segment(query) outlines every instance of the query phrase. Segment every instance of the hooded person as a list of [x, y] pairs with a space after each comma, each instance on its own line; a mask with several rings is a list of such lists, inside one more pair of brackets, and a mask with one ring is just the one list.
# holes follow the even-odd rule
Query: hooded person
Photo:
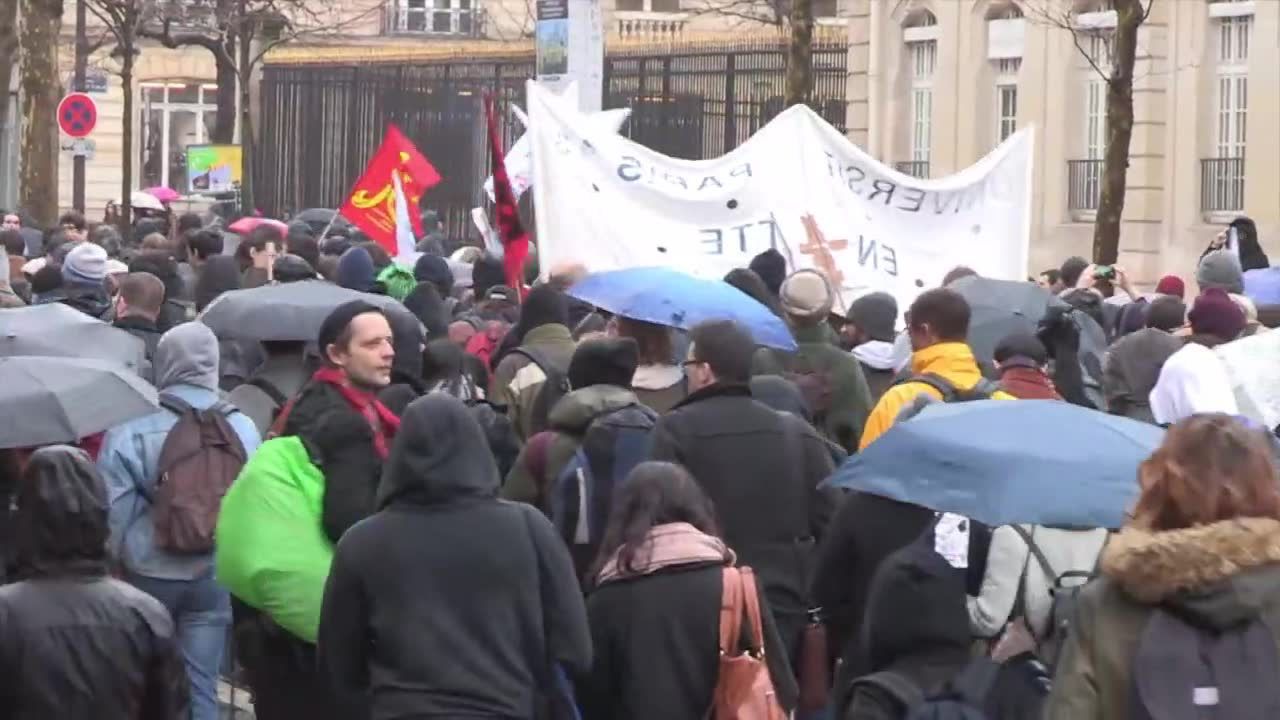
[[[442, 299], [451, 299], [456, 279], [448, 260], [437, 255], [429, 254], [424, 254], [416, 262], [414, 268], [414, 278], [419, 283], [430, 283], [434, 286]], [[453, 308], [449, 307], [450, 316]]]
[[103, 482], [87, 453], [77, 448], [56, 444], [33, 452], [17, 489], [13, 544], [20, 573], [19, 581], [0, 588], [0, 671], [5, 679], [5, 690], [0, 693], [0, 716], [17, 720], [170, 720], [189, 717], [189, 690], [175, 628], [166, 609], [154, 597], [108, 575], [108, 498]]
[[1215, 251], [1225, 250], [1237, 258], [1242, 271], [1264, 269], [1270, 266], [1269, 259], [1260, 245], [1256, 223], [1248, 216], [1240, 216], [1230, 222], [1227, 228], [1209, 244], [1201, 257], [1203, 258]]
[[194, 321], [180, 325], [162, 335], [153, 359], [154, 382], [161, 395], [162, 407], [155, 412], [111, 428], [104, 436], [97, 464], [108, 489], [110, 504], [111, 549], [122, 569], [122, 578], [161, 601], [168, 609], [178, 629], [192, 687], [192, 720], [215, 720], [218, 716], [217, 683], [227, 632], [231, 624], [229, 595], [214, 578], [213, 552], [178, 552], [162, 547], [157, 529], [156, 495], [162, 473], [161, 458], [167, 437], [180, 421], [177, 409], [185, 405], [197, 411], [213, 410], [222, 413], [240, 446], [230, 451], [242, 459], [250, 456], [260, 444], [259, 434], [251, 419], [220, 400], [218, 380], [218, 343], [210, 328]]
[[787, 261], [778, 250], [771, 248], [756, 255], [750, 262], [748, 267], [762, 280], [766, 288], [775, 298], [780, 296], [781, 287], [787, 276]]
[[94, 318], [105, 320], [109, 318], [111, 310], [111, 300], [105, 289], [107, 254], [103, 248], [91, 243], [83, 242], [75, 245], [66, 256], [61, 267], [62, 281], [60, 302]]
[[724, 281], [768, 308], [772, 312], [779, 317], [784, 316], [776, 291], [771, 291], [758, 274], [753, 270], [742, 268], [735, 268], [725, 275]]
[[851, 303], [846, 314], [846, 324], [841, 334], [852, 354], [860, 363], [870, 391], [872, 403], [876, 402], [895, 381], [898, 373], [894, 347], [898, 309], [897, 301], [890, 293], [872, 292], [859, 297]]
[[836, 297], [826, 276], [817, 270], [805, 269], [794, 272], [782, 285], [780, 301], [798, 348], [793, 354], [782, 353], [765, 348], [757, 351], [753, 364], [753, 375], [782, 375], [795, 381], [805, 395], [815, 427], [824, 438], [851, 452], [856, 450], [868, 415], [874, 403], [860, 362], [835, 345], [835, 339], [827, 320]]
[[563, 294], [552, 286], [544, 285], [531, 291], [522, 305], [519, 321], [510, 331], [504, 341], [510, 340], [513, 350], [500, 356], [495, 368], [489, 397], [495, 405], [505, 408], [519, 437], [524, 441], [545, 428], [549, 417], [537, 417], [539, 392], [552, 374], [565, 375], [575, 347], [568, 325], [568, 308]]
[[439, 292], [435, 284], [428, 282], [420, 282], [404, 299], [403, 303], [408, 310], [415, 315], [425, 328], [428, 337], [432, 339], [448, 337], [449, 316], [446, 304]]
[[408, 406], [378, 491], [378, 513], [350, 530], [337, 545], [324, 594], [317, 645], [319, 669], [340, 697], [363, 699], [372, 717], [532, 717], [541, 693], [552, 687], [559, 673], [583, 673], [591, 666], [591, 646], [584, 605], [567, 550], [548, 520], [530, 505], [498, 501], [499, 476], [482, 430], [462, 403], [442, 393], [431, 393]]
[[336, 284], [347, 289], [368, 293], [377, 293], [377, 272], [372, 257], [364, 247], [352, 247], [342, 254], [338, 261], [335, 280]]
[[392, 329], [394, 354], [391, 370], [391, 381], [388, 386], [378, 391], [378, 399], [396, 416], [400, 415], [408, 404], [425, 392], [425, 385], [423, 381], [423, 354], [425, 339], [423, 326], [416, 317], [407, 316], [402, 313], [391, 313], [387, 317]]
[[1062, 400], [1046, 370], [1049, 360], [1048, 353], [1042, 342], [1029, 332], [1014, 332], [1002, 339], [995, 348], [993, 357], [999, 372], [999, 383], [1002, 390], [1018, 399]]

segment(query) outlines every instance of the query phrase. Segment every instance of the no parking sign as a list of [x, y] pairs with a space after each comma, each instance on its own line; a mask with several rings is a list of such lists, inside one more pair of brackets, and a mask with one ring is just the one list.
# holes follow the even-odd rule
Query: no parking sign
[[90, 134], [96, 125], [97, 117], [97, 111], [96, 104], [90, 96], [84, 93], [70, 93], [61, 100], [57, 109], [57, 118], [59, 127], [64, 134], [73, 138], [82, 138]]

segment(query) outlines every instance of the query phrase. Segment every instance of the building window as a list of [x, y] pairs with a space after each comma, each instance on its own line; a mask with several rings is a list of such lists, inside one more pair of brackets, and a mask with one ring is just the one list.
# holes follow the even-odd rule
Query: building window
[[207, 143], [215, 123], [217, 84], [177, 83], [155, 84], [143, 83], [143, 99], [142, 177], [144, 187], [157, 186], [168, 187], [184, 193], [189, 191], [186, 169], [186, 146]]
[[1109, 37], [1096, 33], [1091, 33], [1084, 39], [1090, 62], [1087, 69], [1086, 92], [1085, 143], [1087, 159], [1100, 159], [1104, 157], [1107, 143], [1106, 130], [1107, 79], [1101, 73], [1110, 73], [1110, 56]]
[[417, 33], [471, 35], [473, 31], [473, 7], [472, 0], [401, 0], [395, 4], [392, 31]]
[[996, 63], [996, 115], [997, 119], [996, 128], [997, 142], [1002, 142], [1017, 131], [1017, 107], [1018, 95], [1017, 76], [1021, 62], [1020, 58], [999, 59]]
[[1244, 195], [1248, 86], [1249, 46], [1253, 19], [1251, 14], [1238, 14], [1226, 3], [1215, 3], [1211, 7], [1215, 68], [1216, 111], [1213, 142], [1213, 157], [1202, 159], [1201, 209], [1205, 212], [1237, 212], [1243, 209]]

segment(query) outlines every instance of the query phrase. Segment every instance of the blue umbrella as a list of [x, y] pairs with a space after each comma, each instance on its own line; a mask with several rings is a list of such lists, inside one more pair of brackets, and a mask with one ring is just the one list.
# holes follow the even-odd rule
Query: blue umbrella
[[901, 421], [862, 452], [852, 457], [827, 482], [838, 487], [866, 492], [944, 512], [954, 512], [992, 526], [1020, 523], [1074, 527], [1120, 527], [1138, 492], [1137, 467], [1162, 442], [1162, 428], [1053, 400], [986, 401], [932, 405], [910, 420]]
[[785, 350], [794, 350], [797, 346], [785, 323], [762, 304], [725, 282], [700, 279], [693, 276], [663, 267], [648, 267], [593, 273], [569, 288], [568, 295], [620, 316], [688, 330], [703, 321], [726, 319], [737, 321], [749, 329], [758, 344]]
[[1280, 268], [1273, 267], [1246, 271], [1244, 277], [1245, 294], [1258, 305], [1273, 305], [1280, 304]]

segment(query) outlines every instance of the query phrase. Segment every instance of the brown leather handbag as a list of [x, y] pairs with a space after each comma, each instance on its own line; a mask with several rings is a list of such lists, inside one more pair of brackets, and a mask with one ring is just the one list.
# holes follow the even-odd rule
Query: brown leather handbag
[[[753, 571], [749, 568], [726, 567], [723, 571], [723, 587], [720, 617], [720, 653], [719, 672], [712, 711], [712, 720], [785, 720], [787, 714], [781, 706], [766, 664], [759, 596]], [[747, 633], [745, 639], [742, 631], [744, 618], [747, 622]]]
[[831, 667], [828, 646], [827, 630], [821, 619], [821, 609], [810, 609], [808, 622], [802, 632], [800, 651], [797, 665], [799, 685], [799, 710], [802, 715], [815, 712], [825, 707], [828, 701], [831, 688]]

